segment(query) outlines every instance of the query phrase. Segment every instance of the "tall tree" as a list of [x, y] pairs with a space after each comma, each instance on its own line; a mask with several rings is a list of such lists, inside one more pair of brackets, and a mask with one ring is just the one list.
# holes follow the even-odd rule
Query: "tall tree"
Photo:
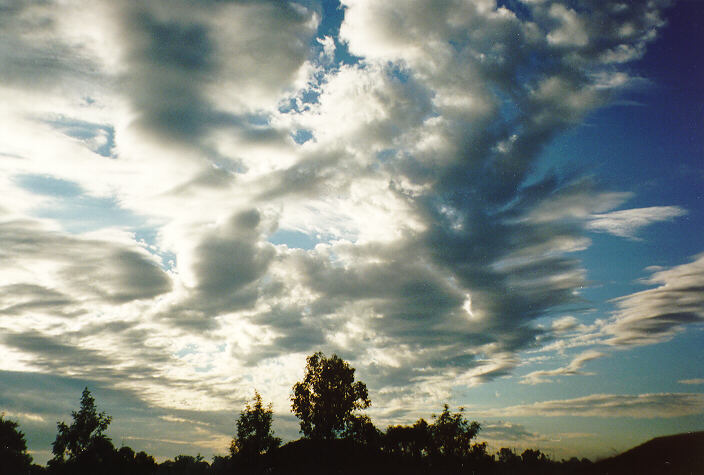
[[112, 447], [110, 440], [104, 433], [113, 419], [104, 412], [98, 413], [95, 401], [87, 387], [83, 390], [79, 411], [72, 411], [73, 423], [69, 426], [62, 421], [57, 424], [58, 432], [52, 448], [55, 461], [62, 462], [67, 455], [69, 461], [76, 460], [86, 452], [98, 450], [102, 452]]
[[0, 414], [0, 473], [4, 474], [21, 473], [27, 473], [32, 462], [32, 458], [27, 452], [26, 442], [23, 434], [18, 428], [18, 423], [12, 420], [4, 419], [4, 414]]
[[366, 385], [362, 382], [355, 382], [354, 376], [355, 370], [346, 362], [334, 354], [328, 359], [321, 351], [307, 357], [307, 365], [303, 381], [297, 383], [293, 386], [292, 411], [300, 420], [301, 431], [306, 437], [316, 439], [331, 439], [340, 435], [351, 419], [353, 411], [371, 406]]
[[279, 446], [282, 440], [276, 437], [272, 430], [273, 410], [271, 402], [268, 406], [264, 407], [261, 396], [256, 390], [252, 402], [247, 402], [245, 408], [241, 413], [236, 423], [237, 431], [237, 435], [233, 440], [230, 449], [232, 456], [238, 455], [246, 460], [250, 460], [259, 455], [264, 454]]

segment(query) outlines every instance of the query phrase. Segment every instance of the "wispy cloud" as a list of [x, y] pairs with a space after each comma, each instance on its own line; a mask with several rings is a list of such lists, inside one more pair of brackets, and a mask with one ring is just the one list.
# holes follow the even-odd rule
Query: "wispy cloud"
[[591, 230], [605, 232], [622, 237], [631, 238], [635, 238], [638, 230], [643, 227], [659, 221], [668, 221], [687, 214], [687, 211], [677, 206], [660, 206], [654, 207], [622, 210], [599, 214], [594, 214], [586, 227]]
[[699, 385], [704, 384], [704, 378], [695, 378], [691, 379], [680, 380], [677, 382], [681, 384], [692, 385]]
[[497, 415], [501, 413], [504, 417], [527, 416], [556, 417], [562, 416], [595, 417], [621, 417], [651, 419], [656, 418], [671, 418], [701, 414], [704, 410], [704, 395], [696, 393], [661, 393], [657, 394], [622, 395], [612, 394], [598, 394], [570, 399], [544, 401], [528, 404], [505, 407], [495, 411]]
[[656, 287], [619, 298], [615, 300], [618, 309], [603, 330], [610, 337], [607, 342], [612, 345], [625, 346], [648, 344], [667, 340], [683, 329], [685, 325], [704, 322], [704, 255], [698, 255], [691, 262], [665, 269], [656, 268], [651, 276], [642, 282], [647, 285], [655, 285]]
[[589, 361], [606, 356], [605, 354], [597, 351], [589, 350], [576, 355], [573, 359], [567, 366], [562, 367], [551, 370], [538, 370], [527, 374], [521, 379], [521, 383], [534, 385], [541, 383], [551, 382], [550, 377], [558, 376], [579, 375], [593, 375], [594, 373], [585, 372], [580, 369]]

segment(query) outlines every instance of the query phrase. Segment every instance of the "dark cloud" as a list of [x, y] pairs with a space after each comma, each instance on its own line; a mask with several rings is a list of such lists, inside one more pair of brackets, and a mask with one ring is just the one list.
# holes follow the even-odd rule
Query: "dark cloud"
[[[57, 15], [61, 10], [70, 10], [68, 6], [52, 1], [33, 1], [9, 0], [0, 7], [0, 61], [3, 65], [0, 76], [4, 85], [19, 89], [70, 90], [76, 91], [75, 85], [79, 81], [84, 88], [90, 87], [90, 78], [99, 84], [105, 78], [98, 63], [90, 54], [76, 55], [72, 45], [63, 37]], [[60, 13], [70, 14], [64, 11]], [[84, 89], [84, 93], [90, 92]]]
[[70, 311], [65, 308], [76, 305], [76, 302], [68, 296], [56, 290], [33, 284], [12, 284], [0, 288], [0, 299], [4, 305], [0, 309], [0, 313], [8, 315], [18, 315], [35, 310], [49, 312], [64, 316], [70, 316], [75, 315], [77, 311]]
[[100, 367], [108, 367], [112, 361], [97, 351], [81, 348], [73, 345], [68, 342], [62, 342], [57, 338], [47, 336], [35, 331], [28, 331], [21, 333], [8, 333], [3, 336], [2, 342], [7, 346], [33, 355], [34, 359], [32, 363], [36, 366], [48, 370], [60, 368], [64, 371], [74, 371], [80, 373], [82, 368], [96, 369]]
[[[172, 306], [162, 316], [177, 324], [195, 329], [212, 329], [215, 325], [212, 318], [220, 314], [239, 310], [253, 306], [261, 294], [263, 283], [259, 281], [265, 274], [275, 255], [274, 245], [260, 241], [263, 230], [260, 226], [260, 213], [256, 210], [252, 209], [237, 213], [224, 223], [205, 235], [193, 252], [194, 263], [192, 269], [195, 285], [191, 288], [187, 299]], [[267, 288], [271, 289], [277, 288], [275, 284]]]
[[123, 28], [126, 35], [127, 62], [123, 78], [125, 89], [138, 114], [137, 127], [183, 145], [198, 146], [209, 155], [218, 155], [205, 141], [209, 133], [223, 128], [251, 143], [275, 141], [283, 141], [288, 135], [268, 127], [262, 127], [248, 120], [251, 108], [249, 95], [276, 94], [287, 88], [306, 58], [311, 13], [286, 4], [273, 4], [269, 2], [210, 2], [201, 5], [195, 15], [187, 3], [177, 2], [172, 8], [153, 3], [122, 8]]
[[[169, 291], [171, 287], [171, 280], [156, 264], [147, 253], [136, 248], [130, 249], [122, 244], [79, 238], [43, 228], [38, 222], [26, 220], [0, 222], [0, 242], [2, 246], [0, 253], [8, 264], [17, 265], [18, 270], [24, 267], [18, 263], [40, 262], [56, 264], [47, 278], [58, 279], [54, 285], [63, 290], [57, 292], [68, 294], [66, 298], [54, 300], [58, 312], [72, 314], [72, 310], [60, 308], [75, 301], [81, 302], [87, 299], [97, 299], [103, 302], [120, 303], [141, 299], [151, 298]], [[34, 283], [28, 282], [20, 285], [19, 290], [29, 290]], [[37, 305], [46, 307], [45, 295]], [[32, 306], [33, 302], [25, 301], [23, 306]]]
[[502, 421], [490, 422], [482, 423], [480, 435], [484, 439], [515, 442], [516, 441], [524, 441], [544, 438], [533, 432], [528, 431], [524, 425]]

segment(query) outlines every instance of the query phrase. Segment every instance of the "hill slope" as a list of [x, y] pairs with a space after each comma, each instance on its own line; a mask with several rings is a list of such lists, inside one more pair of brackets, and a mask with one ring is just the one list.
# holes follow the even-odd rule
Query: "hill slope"
[[634, 474], [652, 474], [693, 475], [704, 474], [704, 431], [699, 431], [655, 438], [616, 456], [595, 463], [591, 473], [598, 474], [621, 474], [625, 475]]

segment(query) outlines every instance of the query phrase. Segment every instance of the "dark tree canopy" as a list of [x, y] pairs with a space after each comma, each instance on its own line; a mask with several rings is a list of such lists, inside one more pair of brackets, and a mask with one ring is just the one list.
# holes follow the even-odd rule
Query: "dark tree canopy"
[[382, 444], [383, 434], [380, 430], [376, 428], [370, 418], [365, 415], [352, 415], [346, 425], [343, 435], [344, 438], [354, 441], [356, 444], [370, 448], [380, 448]]
[[113, 447], [109, 439], [104, 433], [112, 420], [105, 412], [98, 413], [95, 402], [89, 390], [85, 388], [82, 393], [79, 411], [72, 411], [73, 423], [69, 426], [62, 421], [57, 424], [58, 432], [52, 448], [55, 461], [63, 461], [67, 455], [69, 461], [76, 460], [86, 452], [97, 451], [104, 452]]
[[366, 385], [362, 382], [355, 382], [354, 377], [355, 369], [335, 354], [328, 358], [320, 351], [307, 358], [307, 365], [303, 381], [297, 383], [293, 386], [292, 411], [300, 420], [301, 431], [306, 437], [316, 439], [332, 439], [340, 435], [350, 421], [353, 411], [371, 406]]
[[412, 426], [407, 426], [397, 425], [388, 427], [386, 433], [386, 448], [391, 454], [405, 455], [417, 458], [428, 454], [432, 449], [431, 427], [425, 420], [421, 418]]
[[27, 447], [24, 435], [18, 428], [18, 423], [12, 420], [4, 419], [4, 414], [0, 414], [0, 473], [27, 473], [32, 462], [32, 458], [27, 452]]
[[264, 408], [261, 396], [256, 390], [251, 404], [247, 402], [245, 408], [241, 413], [236, 423], [237, 430], [237, 434], [230, 447], [230, 451], [233, 456], [237, 455], [246, 459], [250, 459], [257, 456], [268, 452], [278, 447], [281, 443], [281, 439], [275, 437], [272, 430], [273, 410], [271, 403]]
[[462, 457], [469, 455], [472, 447], [471, 440], [476, 436], [480, 429], [480, 424], [474, 421], [470, 422], [463, 416], [463, 408], [460, 408], [460, 412], [455, 413], [451, 413], [447, 404], [445, 404], [443, 412], [438, 416], [433, 416], [435, 420], [430, 428], [435, 450], [441, 455], [445, 456]]

